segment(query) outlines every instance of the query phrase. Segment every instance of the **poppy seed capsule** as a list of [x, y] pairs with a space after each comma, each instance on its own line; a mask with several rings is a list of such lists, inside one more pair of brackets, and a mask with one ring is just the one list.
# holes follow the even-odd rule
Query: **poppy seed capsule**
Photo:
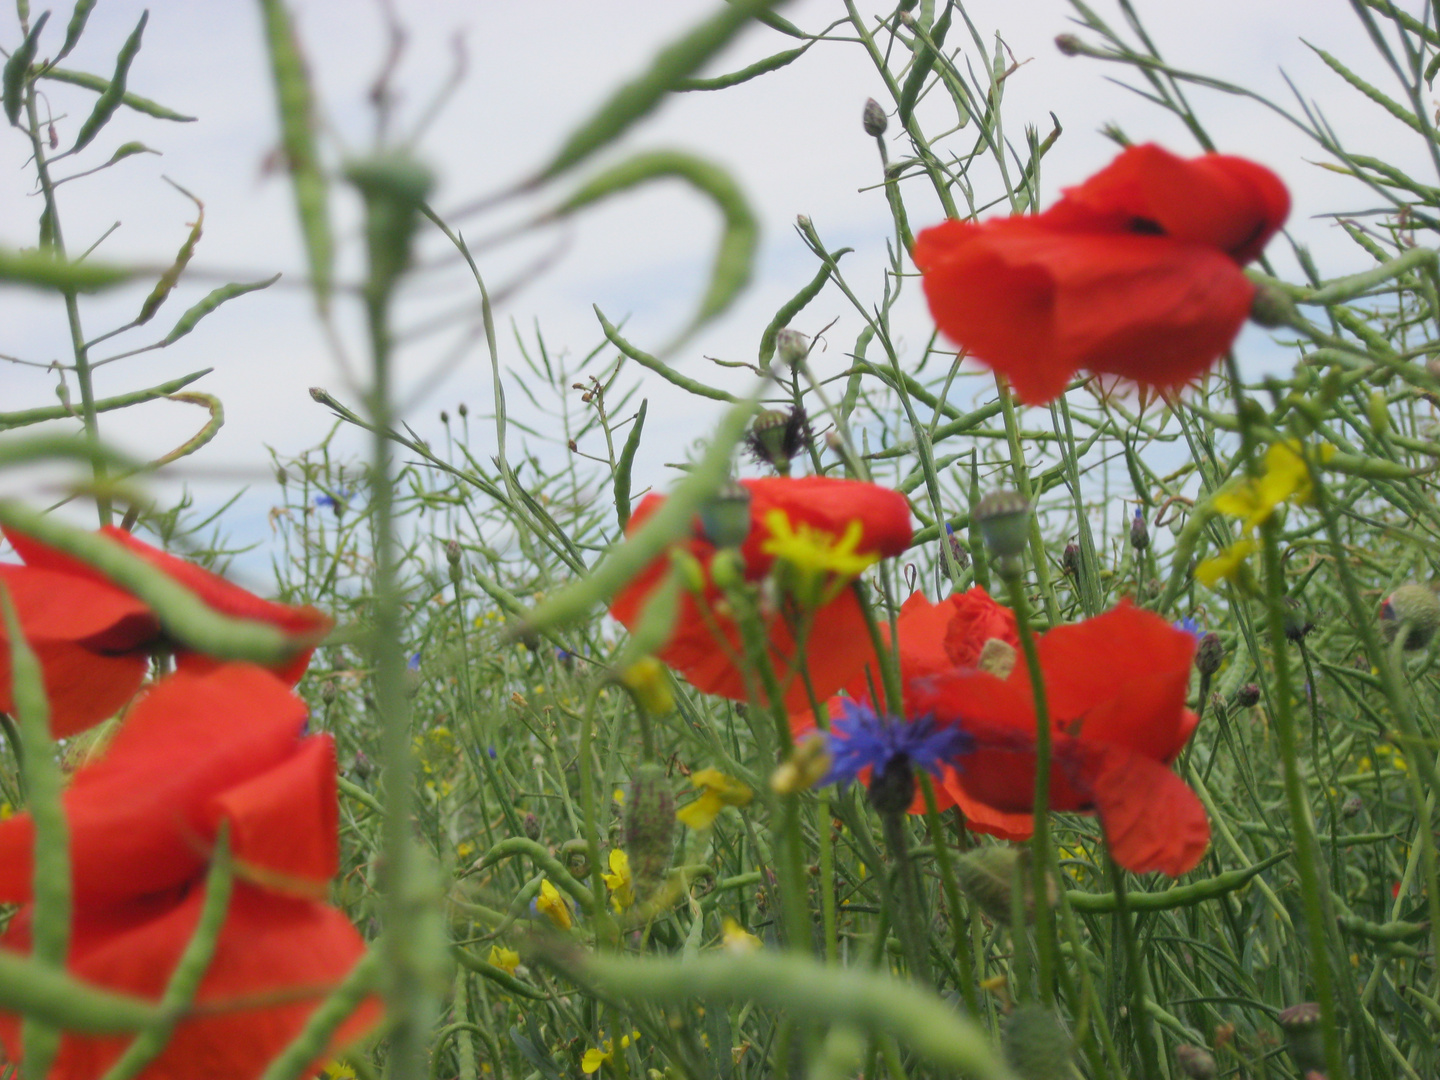
[[789, 410], [772, 409], [764, 411], [757, 416], [744, 442], [754, 460], [772, 466], [780, 476], [790, 476], [790, 462], [810, 445], [812, 438], [806, 413], [801, 407]]
[[875, 99], [871, 98], [865, 102], [862, 115], [862, 124], [866, 134], [877, 138], [883, 135], [888, 125], [888, 119], [883, 107]]
[[1324, 1042], [1320, 1024], [1321, 1015], [1318, 1003], [1309, 1002], [1295, 1005], [1280, 1012], [1277, 1021], [1285, 1034], [1289, 1051], [1294, 1062], [1302, 1072], [1323, 1071], [1325, 1066]]
[[628, 858], [637, 899], [647, 899], [660, 886], [671, 863], [676, 825], [674, 794], [663, 767], [657, 763], [647, 762], [639, 766], [632, 780], [623, 826], [625, 852]]
[[1216, 1075], [1216, 1063], [1212, 1054], [1204, 1048], [1188, 1044], [1181, 1044], [1175, 1048], [1175, 1056], [1181, 1070], [1189, 1080], [1213, 1080]]
[[1403, 625], [1408, 627], [1402, 647], [1408, 651], [1421, 649], [1428, 645], [1440, 624], [1440, 600], [1427, 586], [1411, 583], [1399, 587], [1383, 602], [1380, 615], [1387, 640], [1393, 641]]
[[1026, 1004], [1018, 1007], [1005, 1018], [1002, 1039], [1004, 1057], [1016, 1074], [1023, 1080], [1068, 1080], [1072, 1075], [1073, 1039], [1054, 1010], [1040, 1005]]
[[1214, 632], [1209, 632], [1201, 637], [1196, 650], [1195, 665], [1198, 671], [1203, 675], [1213, 675], [1219, 671], [1225, 655], [1224, 646], [1218, 634]]
[[718, 548], [735, 548], [743, 544], [749, 533], [751, 521], [750, 510], [751, 496], [749, 491], [732, 479], [725, 481], [712, 497], [699, 508], [699, 515], [704, 538]]
[[993, 554], [1000, 557], [1017, 556], [1024, 552], [1028, 537], [1031, 507], [1029, 502], [1016, 492], [1004, 490], [987, 493], [972, 509], [972, 517], [979, 526], [986, 544]]
[[776, 338], [776, 353], [780, 360], [787, 365], [793, 366], [804, 361], [809, 353], [808, 338], [800, 332], [788, 328], [778, 331]]

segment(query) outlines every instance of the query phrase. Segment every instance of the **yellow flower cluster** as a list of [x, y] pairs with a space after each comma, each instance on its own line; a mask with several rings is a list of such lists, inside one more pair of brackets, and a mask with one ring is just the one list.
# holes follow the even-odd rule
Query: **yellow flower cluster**
[[852, 520], [841, 537], [816, 529], [804, 522], [793, 523], [783, 510], [773, 509], [765, 516], [765, 524], [770, 536], [761, 544], [761, 551], [777, 559], [777, 576], [787, 591], [801, 606], [813, 609], [828, 603], [852, 580], [880, 559], [879, 552], [856, 552], [864, 532], [860, 520]]
[[695, 830], [708, 828], [720, 812], [727, 806], [747, 806], [753, 797], [751, 789], [741, 782], [713, 768], [706, 768], [692, 773], [691, 784], [701, 791], [699, 797], [678, 811], [676, 816], [682, 823]]

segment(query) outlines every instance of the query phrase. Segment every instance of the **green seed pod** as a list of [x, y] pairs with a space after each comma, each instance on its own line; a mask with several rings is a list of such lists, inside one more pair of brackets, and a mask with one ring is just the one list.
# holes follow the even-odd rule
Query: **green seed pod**
[[660, 886], [671, 863], [676, 825], [674, 793], [662, 765], [650, 762], [641, 765], [633, 776], [624, 821], [624, 849], [629, 859], [636, 897], [642, 901], [649, 898]]
[[1402, 626], [1409, 625], [1402, 647], [1411, 651], [1421, 649], [1427, 646], [1440, 626], [1440, 601], [1429, 587], [1413, 583], [1399, 586], [1383, 603], [1380, 615], [1387, 639], [1393, 641]]
[[1381, 434], [1389, 430], [1390, 424], [1389, 404], [1386, 394], [1381, 390], [1376, 390], [1371, 392], [1367, 401], [1367, 415], [1372, 428], [1377, 434]]
[[[993, 921], [1002, 925], [1010, 925], [1012, 916], [1012, 890], [1017, 877], [1021, 882], [1024, 911], [1027, 922], [1032, 921], [1034, 914], [1033, 876], [1030, 871], [1030, 856], [1028, 848], [992, 846], [972, 850], [959, 857], [955, 864], [956, 877], [961, 890]], [[1058, 898], [1053, 880], [1047, 879], [1047, 895], [1052, 907]]]
[[1282, 1011], [1276, 1019], [1286, 1036], [1288, 1050], [1297, 1067], [1303, 1072], [1318, 1071], [1323, 1073], [1326, 1066], [1320, 1008], [1317, 1003], [1310, 1002], [1292, 1006]]
[[1005, 1058], [1021, 1080], [1072, 1080], [1073, 1039], [1057, 1014], [1044, 1006], [1027, 1004], [1018, 1007], [1006, 1017], [1003, 1029], [1002, 1046]]

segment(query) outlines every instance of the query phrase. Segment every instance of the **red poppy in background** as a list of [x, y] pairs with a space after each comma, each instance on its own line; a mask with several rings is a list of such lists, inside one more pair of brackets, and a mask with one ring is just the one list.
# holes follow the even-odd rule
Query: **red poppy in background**
[[[182, 671], [161, 680], [138, 701], [100, 759], [79, 768], [61, 799], [70, 833], [74, 911], [67, 969], [75, 977], [99, 987], [159, 1000], [198, 921], [209, 855], [222, 825], [227, 827], [237, 881], [217, 946], [196, 999], [204, 1008], [180, 1023], [165, 1051], [140, 1075], [146, 1080], [251, 1080], [298, 1033], [322, 996], [343, 979], [367, 948], [344, 914], [320, 902], [339, 866], [335, 751], [329, 735], [302, 736], [307, 708], [272, 673], [252, 665], [230, 664], [202, 673]], [[0, 939], [0, 947], [25, 953], [30, 949], [34, 827], [27, 813], [0, 823], [0, 900], [25, 903]], [[130, 1038], [65, 1033], [52, 1078], [94, 1080], [112, 1065]], [[336, 1043], [355, 1039], [377, 1021], [379, 1005], [370, 1000], [340, 1029]], [[13, 1061], [20, 1052], [20, 1018], [0, 1012], [0, 1042]]]
[[1248, 316], [1255, 290], [1240, 268], [1257, 257], [1288, 216], [1290, 195], [1270, 170], [1242, 158], [1211, 154], [1184, 160], [1153, 144], [1131, 147], [1045, 212], [973, 223], [951, 220], [918, 234], [913, 252], [933, 317], [947, 337], [1008, 379], [1022, 402], [1040, 405], [1057, 397], [1079, 370], [1118, 377], [1164, 392], [1176, 390], [1204, 373], [1230, 346]]
[[[757, 582], [768, 576], [777, 558], [766, 550], [773, 537], [774, 513], [782, 513], [792, 529], [804, 526], [817, 535], [838, 541], [858, 525], [857, 555], [896, 556], [908, 548], [913, 531], [904, 494], [865, 482], [815, 476], [802, 478], [766, 478], [739, 481], [750, 495], [750, 531], [740, 548], [746, 581]], [[802, 659], [819, 698], [833, 694], [873, 656], [863, 615], [850, 589], [842, 588], [812, 615], [803, 657], [799, 657], [790, 617], [781, 609], [763, 613], [772, 658], [785, 691], [785, 706], [793, 712], [808, 706], [805, 683], [793, 677]], [[683, 592], [676, 626], [668, 643], [655, 654], [702, 691], [741, 701], [748, 700], [745, 681], [733, 660], [743, 652], [738, 626], [717, 606], [723, 595], [710, 579], [710, 564], [717, 550], [696, 525], [695, 535], [683, 545], [704, 569], [703, 614], [695, 596]], [[648, 599], [671, 567], [668, 556], [654, 561], [615, 596], [609, 612], [628, 629], [637, 626]], [[665, 497], [651, 494], [639, 503], [626, 529], [632, 532], [662, 505]]]
[[[1039, 637], [1037, 646], [1052, 726], [1051, 810], [1097, 812], [1116, 863], [1135, 873], [1158, 870], [1175, 877], [1195, 867], [1209, 843], [1209, 825], [1200, 799], [1168, 767], [1195, 729], [1197, 717], [1185, 707], [1195, 637], [1128, 603], [1080, 624], [1056, 628]], [[960, 727], [973, 739], [973, 749], [955, 762], [957, 783], [970, 798], [1000, 811], [1019, 812], [1032, 809], [1035, 780], [1035, 712], [1029, 674], [1022, 654], [1006, 679], [973, 669], [956, 669], [912, 686], [910, 709]]]
[[[51, 730], [56, 738], [75, 734], [113, 715], [136, 693], [147, 671], [151, 652], [167, 640], [159, 621], [142, 602], [113, 584], [98, 571], [23, 534], [6, 529], [5, 535], [26, 565], [0, 564], [0, 581], [9, 590], [27, 639], [39, 658], [51, 712]], [[316, 641], [331, 627], [331, 619], [314, 608], [288, 606], [264, 600], [212, 573], [144, 543], [120, 528], [107, 527], [100, 532], [160, 569], [219, 613], [265, 622], [303, 640]], [[8, 641], [0, 625], [0, 711], [13, 711]], [[314, 646], [299, 650], [275, 669], [275, 674], [292, 684], [301, 678]], [[205, 670], [217, 662], [198, 654], [178, 649], [175, 662], [181, 670]]]
[[[987, 641], [997, 640], [1017, 650], [1019, 641], [1014, 612], [994, 601], [983, 588], [976, 586], [964, 593], [955, 593], [934, 605], [918, 590], [904, 602], [896, 619], [902, 684], [906, 694], [904, 713], [908, 717], [923, 715], [912, 708], [909, 688], [957, 667], [975, 669]], [[1025, 839], [1033, 832], [1030, 814], [1000, 811], [971, 797], [960, 784], [953, 768], [945, 766], [934, 789], [939, 810], [959, 805], [969, 830], [1012, 840]], [[880, 677], [872, 652], [866, 659], [864, 671], [848, 680], [843, 688], [849, 698], [869, 704], [871, 686], [880, 687]], [[797, 738], [815, 729], [815, 719], [808, 709], [791, 717], [792, 730]], [[917, 795], [911, 813], [924, 813], [923, 795]], [[839, 699], [830, 700], [830, 716], [838, 715]], [[882, 623], [882, 634], [889, 643], [889, 627]]]

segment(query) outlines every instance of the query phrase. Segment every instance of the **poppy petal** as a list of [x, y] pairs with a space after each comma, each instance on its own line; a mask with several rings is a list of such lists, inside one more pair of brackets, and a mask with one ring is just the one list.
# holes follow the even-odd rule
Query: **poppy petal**
[[1112, 856], [1119, 865], [1134, 873], [1159, 871], [1175, 878], [1195, 868], [1209, 844], [1210, 830], [1205, 810], [1197, 795], [1164, 764], [1117, 748], [1105, 748], [1085, 755], [1079, 768], [1084, 784], [1091, 792]]
[[302, 739], [289, 759], [249, 780], [230, 787], [210, 801], [205, 812], [207, 835], [215, 835], [221, 822], [229, 824], [231, 848], [239, 873], [273, 891], [312, 898], [323, 898], [339, 864], [338, 835], [337, 768], [333, 738], [325, 734]]
[[[238, 881], [210, 965], [198, 989], [196, 1014], [178, 1023], [166, 1048], [143, 1072], [144, 1080], [252, 1080], [298, 1033], [325, 993], [341, 981], [366, 951], [364, 942], [342, 913], [324, 904], [274, 896]], [[198, 921], [205, 893], [197, 887], [178, 903], [150, 918], [95, 940], [83, 951], [73, 949], [68, 969], [82, 981], [117, 992], [158, 1000]], [[129, 1038], [65, 1034], [51, 1074], [52, 1080], [97, 1080], [123, 1052]], [[372, 998], [343, 1024], [333, 1044], [338, 1046], [357, 1039], [379, 1019], [379, 1006]], [[19, 1019], [0, 1013], [0, 1037], [12, 1061], [19, 1061]]]
[[[181, 884], [203, 870], [214, 834], [204, 813], [210, 798], [291, 758], [308, 710], [272, 673], [255, 666], [232, 664], [201, 677], [180, 671], [157, 683], [131, 710], [101, 759], [78, 770], [62, 798], [69, 826], [75, 904], [122, 900]], [[0, 822], [0, 901], [23, 902], [31, 897], [33, 824], [27, 813]]]

